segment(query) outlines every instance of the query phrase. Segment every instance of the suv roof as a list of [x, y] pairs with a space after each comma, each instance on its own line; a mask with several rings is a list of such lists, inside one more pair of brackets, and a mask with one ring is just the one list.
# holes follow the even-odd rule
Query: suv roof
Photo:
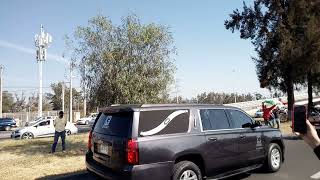
[[226, 108], [237, 109], [241, 110], [239, 108], [231, 106], [220, 105], [214, 104], [117, 104], [115, 105], [111, 105], [110, 107], [100, 108], [99, 111], [102, 112], [114, 112], [133, 111], [138, 111], [142, 109], [149, 109], [160, 108], [158, 109], [167, 108], [173, 109], [184, 108]]

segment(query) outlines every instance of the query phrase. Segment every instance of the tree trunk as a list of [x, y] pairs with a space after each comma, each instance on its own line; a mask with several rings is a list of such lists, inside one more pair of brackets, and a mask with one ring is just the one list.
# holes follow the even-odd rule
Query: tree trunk
[[287, 94], [288, 110], [288, 120], [291, 121], [293, 116], [294, 100], [295, 102], [294, 97], [294, 90], [292, 77], [290, 69], [287, 74], [286, 87]]
[[310, 113], [310, 111], [313, 106], [313, 98], [312, 91], [313, 93], [312, 86], [313, 85], [311, 72], [310, 71], [307, 75], [308, 91], [308, 116]]

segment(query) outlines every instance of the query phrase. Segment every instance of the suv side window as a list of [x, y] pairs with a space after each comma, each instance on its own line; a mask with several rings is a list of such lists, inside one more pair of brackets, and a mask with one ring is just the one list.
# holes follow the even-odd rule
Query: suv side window
[[242, 128], [249, 127], [246, 125], [250, 124], [253, 124], [252, 119], [249, 117], [244, 113], [240, 111], [236, 110], [228, 110], [230, 115], [230, 117], [232, 120], [235, 127], [233, 128]]
[[200, 113], [202, 124], [203, 130], [212, 130], [225, 129], [229, 129], [230, 127], [230, 125], [226, 114], [224, 110], [225, 109], [202, 109], [201, 108]]
[[141, 111], [140, 113], [139, 124], [139, 136], [161, 135], [166, 134], [185, 133], [188, 131], [189, 127], [189, 110], [155, 110], [153, 111]]

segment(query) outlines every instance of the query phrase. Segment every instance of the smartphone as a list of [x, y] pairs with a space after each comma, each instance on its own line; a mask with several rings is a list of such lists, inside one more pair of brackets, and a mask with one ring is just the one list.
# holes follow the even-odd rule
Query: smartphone
[[306, 106], [295, 106], [294, 109], [294, 116], [292, 122], [293, 129], [296, 133], [297, 132], [304, 134], [307, 132], [307, 126], [306, 122], [307, 116], [307, 110]]

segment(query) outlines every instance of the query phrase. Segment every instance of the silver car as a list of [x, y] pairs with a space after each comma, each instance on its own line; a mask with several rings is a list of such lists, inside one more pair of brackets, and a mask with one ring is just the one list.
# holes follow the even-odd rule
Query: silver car
[[[27, 126], [23, 128], [21, 128], [13, 132], [12, 131], [11, 138], [27, 139], [31, 139], [39, 137], [49, 137], [54, 136], [55, 131], [54, 124], [54, 119], [44, 119], [31, 123]], [[71, 122], [67, 122], [66, 128], [66, 135], [69, 135], [74, 134], [78, 132], [78, 128], [72, 123]]]

